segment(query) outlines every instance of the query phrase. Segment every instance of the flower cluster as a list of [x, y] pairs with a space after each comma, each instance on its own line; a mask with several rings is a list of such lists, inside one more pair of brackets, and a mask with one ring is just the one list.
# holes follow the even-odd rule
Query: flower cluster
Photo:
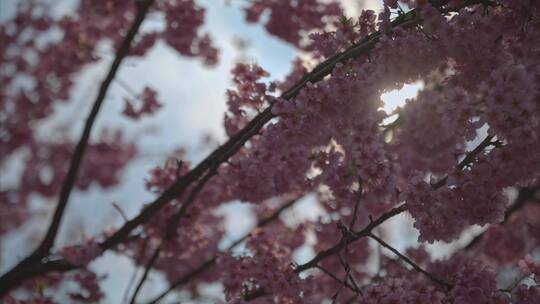
[[223, 282], [226, 293], [226, 299], [232, 303], [242, 303], [242, 300], [248, 300], [252, 297], [263, 295], [263, 297], [257, 302], [262, 303], [268, 301], [273, 302], [275, 301], [283, 303], [303, 303], [303, 297], [309, 297], [310, 287], [309, 280], [302, 280], [295, 274], [290, 266], [286, 264], [281, 264], [279, 259], [274, 256], [270, 253], [261, 253], [256, 259], [252, 257], [239, 257], [225, 256], [221, 257], [219, 262], [222, 268], [230, 270], [222, 275]]
[[125, 101], [125, 106], [123, 114], [128, 117], [135, 120], [139, 118], [144, 115], [150, 115], [157, 111], [158, 109], [162, 107], [162, 104], [157, 101], [157, 92], [150, 88], [146, 87], [144, 90], [140, 99], [142, 101], [142, 105], [137, 110], [133, 105], [133, 101], [126, 98]]
[[336, 1], [331, 1], [325, 2], [314, 0], [284, 1], [273, 0], [257, 0], [251, 2], [245, 9], [247, 22], [258, 22], [263, 14], [268, 11], [269, 17], [265, 25], [268, 32], [296, 46], [300, 46], [302, 41], [302, 33], [311, 31], [324, 29], [325, 25], [324, 18], [337, 17], [343, 15], [341, 9]]
[[59, 253], [65, 260], [74, 265], [82, 266], [86, 265], [93, 260], [102, 253], [98, 243], [92, 239], [88, 239], [84, 244], [80, 245], [67, 246], [61, 249]]
[[212, 65], [217, 62], [218, 51], [212, 44], [210, 38], [207, 34], [199, 36], [198, 31], [204, 22], [204, 9], [196, 5], [195, 1], [191, 0], [186, 0], [170, 1], [166, 0], [158, 2], [158, 7], [165, 12], [166, 23], [166, 27], [161, 36], [168, 44], [181, 54], [187, 56], [199, 56], [203, 59], [205, 64]]
[[227, 103], [229, 113], [225, 115], [224, 124], [227, 135], [231, 136], [244, 127], [248, 122], [250, 117], [249, 112], [258, 111], [266, 104], [270, 96], [268, 95], [275, 85], [272, 84], [268, 85], [261, 81], [261, 78], [268, 77], [269, 73], [257, 65], [251, 64], [251, 65], [239, 63], [232, 69], [233, 77], [233, 82], [237, 90], [227, 90]]
[[518, 264], [522, 273], [534, 276], [535, 280], [540, 280], [540, 262], [538, 261], [533, 260], [532, 256], [528, 255], [527, 255], [523, 258], [525, 259], [520, 260]]
[[419, 303], [426, 304], [431, 303], [435, 304], [444, 303], [444, 294], [431, 286], [422, 286], [418, 283], [412, 282], [404, 279], [396, 278], [387, 278], [382, 284], [370, 286], [366, 288], [358, 303], [364, 304], [387, 303], [398, 303], [402, 304], [415, 303]]
[[87, 303], [93, 303], [99, 301], [105, 296], [100, 287], [99, 282], [102, 278], [98, 277], [95, 273], [87, 270], [83, 270], [74, 274], [73, 281], [79, 284], [80, 288], [78, 292], [71, 293], [70, 298], [76, 301]]

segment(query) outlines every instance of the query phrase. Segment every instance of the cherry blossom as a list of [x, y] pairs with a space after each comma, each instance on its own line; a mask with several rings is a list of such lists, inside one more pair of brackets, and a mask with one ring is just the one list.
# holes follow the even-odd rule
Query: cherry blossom
[[[142, 60], [159, 41], [182, 56], [200, 59], [203, 65], [215, 65], [220, 58], [210, 29], [205, 33], [205, 7], [194, 0], [80, 1], [73, 14], [53, 18], [45, 4], [23, 0], [14, 18], [0, 24], [0, 82], [0, 167], [20, 157], [23, 166], [13, 185], [0, 188], [0, 236], [12, 233], [34, 219], [32, 207], [37, 197], [53, 203], [58, 201], [42, 242], [27, 256], [22, 256], [0, 276], [0, 300], [9, 303], [53, 303], [63, 296], [79, 302], [106, 301], [102, 283], [107, 274], [96, 271], [93, 264], [109, 251], [128, 258], [144, 272], [129, 295], [132, 303], [138, 303], [149, 273], [161, 273], [168, 285], [152, 303], [177, 290], [194, 302], [201, 301], [199, 289], [206, 284], [219, 283], [223, 290], [216, 300], [231, 303], [482, 303], [505, 304], [538, 303], [540, 299], [538, 250], [540, 246], [540, 4], [533, 1], [425, 1], [383, 1], [382, 11], [357, 11], [358, 18], [347, 18], [336, 1], [299, 0], [295, 1], [255, 0], [240, 7], [249, 23], [261, 22], [268, 32], [302, 52], [284, 79], [277, 79], [257, 63], [238, 62], [232, 69], [232, 87], [223, 94], [227, 107], [223, 123], [227, 139], [198, 164], [186, 160], [186, 153], [174, 153], [156, 163], [141, 180], [153, 199], [141, 203], [143, 209], [117, 226], [106, 227], [81, 243], [55, 245], [56, 235], [72, 190], [83, 193], [96, 186], [109, 189], [122, 183], [126, 170], [140, 155], [136, 141], [115, 128], [105, 128], [96, 137], [91, 118], [79, 141], [69, 132], [71, 125], [59, 127], [56, 138], [39, 137], [40, 124], [52, 118], [58, 107], [71, 101], [77, 77], [84, 69], [107, 59], [96, 46], [110, 43], [114, 59], [92, 109], [94, 120], [120, 65], [126, 56]], [[249, 204], [257, 222], [254, 228], [227, 248], [220, 244], [227, 238], [226, 219], [218, 211], [232, 201]], [[142, 94], [125, 99], [122, 114], [133, 121], [149, 117], [168, 105], [158, 90], [149, 86], [134, 89]], [[420, 92], [392, 113], [383, 112], [382, 94], [420, 80], [424, 84]], [[419, 233], [413, 248], [392, 243], [407, 236], [386, 221], [400, 218]], [[308, 197], [318, 216], [303, 217], [292, 207]], [[163, 28], [138, 31], [146, 17], [163, 17]], [[444, 258], [435, 259], [430, 244], [437, 242], [452, 243]], [[53, 39], [54, 30], [62, 37]]]

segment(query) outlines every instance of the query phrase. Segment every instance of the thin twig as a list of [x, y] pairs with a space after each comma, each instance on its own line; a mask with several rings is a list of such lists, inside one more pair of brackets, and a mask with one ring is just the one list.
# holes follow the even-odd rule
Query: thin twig
[[360, 291], [355, 286], [351, 285], [345, 280], [343, 281], [340, 279], [335, 275], [326, 269], [319, 265], [316, 268], [320, 270], [327, 275], [337, 282], [341, 284], [341, 286], [345, 286], [346, 287], [355, 293], [359, 293]]
[[181, 218], [185, 216], [188, 208], [194, 203], [197, 196], [202, 190], [206, 184], [217, 172], [217, 167], [213, 167], [199, 182], [194, 188], [191, 192], [186, 200], [181, 206], [179, 212], [175, 213], [169, 222], [167, 228], [165, 240], [170, 240], [176, 233], [176, 228]]
[[358, 292], [358, 293], [362, 294], [362, 292], [360, 288], [356, 282], [351, 272], [351, 268], [349, 264], [342, 258], [340, 254], [337, 254], [337, 256], [341, 264], [344, 268], [346, 272], [346, 275], [351, 282], [352, 284]]
[[163, 242], [161, 242], [156, 249], [149, 260], [146, 267], [145, 268], [143, 275], [139, 281], [131, 298], [130, 303], [130, 304], [134, 304], [137, 296], [148, 276], [150, 270], [151, 270], [152, 266], [158, 258], [162, 248]]
[[419, 266], [407, 257], [378, 237], [371, 233], [370, 232], [368, 236], [376, 241], [384, 247], [391, 251], [401, 259], [412, 267], [418, 272], [423, 274], [431, 280], [436, 283], [449, 290], [453, 288], [453, 285], [442, 280], [436, 277]]
[[125, 82], [119, 78], [116, 78], [115, 80], [119, 85], [121, 87], [129, 94], [131, 98], [135, 99], [139, 99], [140, 98], [139, 94], [136, 93], [133, 88], [132, 88]]
[[[126, 289], [122, 298], [122, 303], [127, 303], [130, 290], [131, 290], [132, 286], [135, 282], [135, 280], [137, 276], [139, 268], [135, 266], [135, 268], [126, 288]], [[146, 254], [146, 250], [149, 242], [147, 239], [144, 243], [143, 247], [139, 254], [139, 257], [135, 259], [137, 260], [135, 261], [141, 261], [144, 257]]]
[[191, 192], [186, 200], [182, 205], [180, 209], [172, 216], [168, 223], [166, 230], [164, 239], [160, 243], [153, 253], [152, 257], [146, 265], [144, 273], [139, 282], [135, 290], [131, 299], [130, 304], [134, 304], [136, 300], [138, 294], [144, 283], [147, 278], [149, 272], [152, 268], [155, 263], [158, 259], [163, 247], [164, 243], [171, 240], [176, 234], [176, 228], [180, 220], [185, 214], [188, 208], [195, 200], [195, 199], [202, 190], [211, 177], [215, 175], [218, 169], [214, 167], [203, 177]]
[[128, 221], [128, 218], [127, 217], [119, 205], [115, 202], [113, 202], [112, 205], [118, 212], [124, 220], [124, 221]]

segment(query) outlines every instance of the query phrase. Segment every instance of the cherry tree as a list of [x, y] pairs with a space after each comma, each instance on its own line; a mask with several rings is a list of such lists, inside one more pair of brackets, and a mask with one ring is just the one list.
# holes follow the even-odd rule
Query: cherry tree
[[[198, 288], [205, 283], [219, 283], [224, 293], [213, 302], [249, 303], [540, 303], [540, 2], [532, 0], [385, 0], [382, 11], [362, 10], [356, 18], [348, 18], [338, 2], [313, 0], [256, 0], [242, 3], [246, 22], [259, 23], [271, 34], [298, 49], [299, 55], [285, 80], [273, 80], [265, 68], [252, 63], [238, 63], [232, 71], [233, 86], [224, 95], [228, 104], [223, 123], [228, 139], [198, 163], [190, 163], [179, 151], [140, 178], [155, 198], [121, 225], [108, 227], [80, 243], [57, 246], [57, 236], [73, 191], [85, 191], [94, 185], [107, 189], [119, 184], [127, 167], [138, 157], [138, 146], [123, 135], [122, 130], [111, 129], [98, 136], [92, 135], [96, 119], [124, 59], [145, 56], [159, 40], [183, 56], [198, 58], [203, 65], [213, 66], [220, 58], [210, 33], [204, 33], [205, 9], [193, 0], [81, 0], [74, 14], [55, 19], [48, 14], [49, 6], [37, 0], [21, 1], [14, 18], [0, 24], [0, 168], [5, 168], [17, 157], [24, 156], [16, 187], [0, 187], [0, 237], [16, 231], [32, 220], [32, 201], [37, 196], [47, 198], [55, 209], [31, 253], [8, 252], [18, 257], [17, 263], [5, 267], [0, 279], [0, 298], [3, 303], [101, 302], [104, 274], [95, 272], [92, 264], [109, 251], [129, 258], [142, 269], [125, 300], [139, 304], [143, 298], [157, 304], [178, 290], [188, 294], [194, 302], [204, 303]], [[103, 60], [96, 47], [105, 40], [115, 48], [115, 57], [101, 83], [77, 141], [62, 137], [51, 140], [39, 135], [39, 125], [53, 115], [58, 106], [70, 101], [80, 71]], [[224, 219], [214, 211], [232, 200], [251, 203], [258, 223], [252, 231], [223, 249]], [[125, 100], [119, 119], [142, 120], [167, 107], [156, 88], [141, 87]], [[420, 80], [425, 84], [416, 97], [391, 113], [383, 112], [382, 94]], [[387, 223], [397, 217], [408, 218], [419, 234], [416, 245], [399, 251], [392, 241], [402, 233]], [[321, 212], [319, 217], [294, 223], [281, 216], [308, 195]], [[159, 294], [143, 297], [143, 287], [152, 272], [162, 273], [168, 284]], [[434, 241], [454, 244], [445, 258], [436, 258], [429, 248]], [[165, 27], [141, 33], [140, 29], [146, 18], [163, 16]], [[302, 247], [314, 251], [306, 261], [298, 261], [295, 254]], [[242, 244], [244, 251], [233, 251]]]

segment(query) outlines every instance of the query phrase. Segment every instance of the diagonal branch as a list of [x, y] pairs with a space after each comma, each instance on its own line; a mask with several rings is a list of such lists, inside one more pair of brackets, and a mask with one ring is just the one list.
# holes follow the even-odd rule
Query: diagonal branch
[[475, 160], [476, 156], [483, 152], [488, 146], [496, 144], [491, 140], [495, 137], [492, 135], [488, 135], [479, 145], [474, 148], [471, 152], [467, 153], [463, 160], [458, 164], [457, 168], [458, 170], [462, 170], [463, 169], [469, 165]]
[[403, 212], [408, 208], [404, 205], [400, 205], [383, 214], [379, 217], [371, 222], [364, 228], [361, 231], [354, 233], [350, 236], [346, 238], [342, 238], [339, 243], [328, 249], [321, 251], [311, 260], [303, 264], [296, 267], [295, 272], [299, 273], [311, 268], [317, 267], [318, 263], [330, 256], [337, 254], [350, 243], [360, 239], [369, 235], [373, 229], [377, 227], [383, 223], [387, 220]]
[[333, 299], [332, 303], [335, 303], [340, 292], [342, 287], [346, 287], [352, 291], [356, 296], [362, 294], [362, 292], [356, 283], [351, 273], [350, 274], [351, 269], [349, 265], [345, 262], [339, 254], [336, 254], [339, 260], [345, 271], [345, 277], [343, 281], [341, 280], [335, 275], [326, 269], [319, 265], [315, 267], [319, 269], [324, 273], [340, 284], [339, 288], [337, 290], [332, 298]]

